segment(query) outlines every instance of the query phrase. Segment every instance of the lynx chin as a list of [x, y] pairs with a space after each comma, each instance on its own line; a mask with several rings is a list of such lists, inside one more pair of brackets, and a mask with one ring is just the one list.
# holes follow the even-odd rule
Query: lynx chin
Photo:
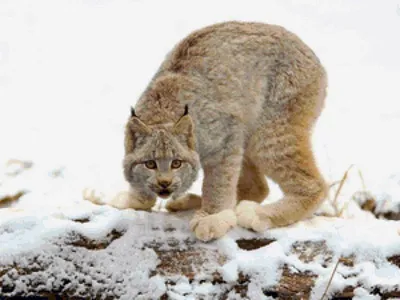
[[[165, 198], [171, 197], [166, 206], [171, 211], [198, 209], [190, 223], [190, 227], [199, 239], [205, 241], [221, 237], [236, 224], [259, 232], [270, 228], [287, 225], [308, 217], [315, 211], [326, 195], [326, 185], [316, 165], [311, 146], [311, 130], [323, 107], [326, 94], [326, 74], [319, 60], [311, 49], [294, 34], [279, 26], [257, 23], [227, 22], [210, 26], [194, 32], [177, 44], [168, 55], [142, 95], [126, 124], [125, 139], [124, 175], [131, 187], [130, 192], [122, 192], [110, 204], [120, 208], [149, 209], [155, 204], [157, 196]], [[269, 190], [265, 175], [278, 183], [284, 195], [280, 201], [265, 205], [259, 205], [267, 197]], [[185, 193], [195, 180], [200, 167], [205, 171], [201, 196]]]

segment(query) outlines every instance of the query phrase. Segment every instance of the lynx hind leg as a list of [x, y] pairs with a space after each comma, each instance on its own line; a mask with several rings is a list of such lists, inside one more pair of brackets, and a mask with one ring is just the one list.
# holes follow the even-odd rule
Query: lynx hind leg
[[245, 200], [249, 200], [254, 201], [260, 203], [266, 199], [269, 193], [269, 188], [265, 176], [255, 164], [247, 156], [243, 160], [242, 167], [240, 173], [239, 180], [237, 188], [237, 201]]
[[325, 197], [327, 190], [325, 182], [316, 165], [312, 151], [311, 138], [311, 129], [319, 115], [323, 106], [325, 95], [326, 79], [323, 73], [313, 82], [303, 89], [301, 93], [296, 94], [290, 104], [290, 111], [285, 112], [282, 116], [266, 116], [265, 121], [253, 135], [248, 145], [249, 155], [255, 164], [263, 170], [265, 175], [275, 181], [280, 187], [284, 195], [278, 202], [262, 206], [246, 201], [241, 202], [237, 208], [238, 221], [239, 225], [259, 231], [274, 227], [288, 225], [308, 217], [316, 210]]
[[201, 207], [202, 198], [200, 196], [193, 194], [187, 194], [183, 196], [176, 199], [172, 199], [167, 202], [166, 207], [167, 210], [172, 212], [189, 210], [196, 209]]
[[[238, 222], [241, 226], [252, 229], [256, 231], [262, 231], [268, 228], [288, 225], [308, 217], [316, 210], [326, 195], [326, 185], [316, 166], [311, 149], [310, 143], [302, 143], [300, 138], [296, 138], [297, 142], [290, 146], [279, 147], [279, 142], [274, 145], [266, 144], [265, 146], [269, 148], [269, 151], [265, 151], [258, 157], [265, 167], [266, 175], [276, 182], [277, 182], [284, 194], [283, 198], [274, 203], [261, 206], [253, 202], [247, 201], [242, 201], [237, 208]], [[273, 157], [266, 155], [269, 153], [274, 153]]]

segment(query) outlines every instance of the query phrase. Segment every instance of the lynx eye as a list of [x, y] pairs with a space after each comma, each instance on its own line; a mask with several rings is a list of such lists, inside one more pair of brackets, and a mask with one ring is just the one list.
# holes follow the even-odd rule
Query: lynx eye
[[155, 161], [154, 160], [150, 160], [145, 162], [145, 166], [149, 169], [156, 169], [157, 167], [157, 165]]
[[173, 160], [171, 164], [171, 168], [176, 169], [180, 168], [182, 164], [182, 161], [180, 160]]

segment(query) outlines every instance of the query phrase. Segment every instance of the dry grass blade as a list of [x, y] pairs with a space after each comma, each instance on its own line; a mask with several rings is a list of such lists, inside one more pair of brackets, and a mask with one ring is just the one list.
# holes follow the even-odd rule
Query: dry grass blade
[[340, 181], [338, 189], [336, 191], [333, 201], [333, 205], [335, 209], [337, 216], [339, 216], [341, 211], [341, 210], [338, 209], [338, 203], [337, 203], [339, 195], [342, 189], [344, 184], [348, 177], [348, 174], [351, 169], [354, 165], [351, 165], [346, 171], [343, 176], [341, 180]]
[[338, 182], [340, 181], [336, 181], [334, 182], [329, 185], [329, 189], [328, 196], [329, 203], [333, 203], [331, 196], [330, 190], [335, 186], [340, 183]]
[[329, 185], [329, 188], [332, 188], [340, 183], [340, 181], [336, 181], [332, 183]]
[[363, 175], [360, 169], [358, 169], [358, 173], [362, 184], [363, 190], [365, 193], [367, 189], [365, 183]]
[[339, 264], [340, 260], [339, 258], [332, 272], [331, 276], [329, 280], [326, 288], [321, 298], [319, 299], [322, 300], [326, 297], [326, 296], [328, 292], [330, 286], [332, 282], [334, 275], [335, 274]]
[[[358, 169], [358, 172], [362, 186], [362, 190], [365, 194], [367, 191], [366, 185], [364, 179], [364, 178], [360, 169]], [[346, 210], [350, 203], [354, 199], [350, 198], [341, 209], [338, 216], [341, 217], [344, 211]]]

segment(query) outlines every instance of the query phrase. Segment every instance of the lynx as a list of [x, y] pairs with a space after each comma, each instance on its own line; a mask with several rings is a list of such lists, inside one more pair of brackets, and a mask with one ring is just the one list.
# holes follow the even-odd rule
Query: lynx
[[[222, 237], [236, 224], [260, 232], [270, 228], [288, 225], [312, 215], [326, 195], [326, 185], [315, 163], [311, 145], [311, 132], [314, 124], [321, 112], [326, 94], [326, 74], [318, 58], [296, 35], [279, 26], [258, 23], [226, 22], [207, 27], [194, 32], [177, 44], [168, 55], [131, 112], [125, 131], [125, 157], [123, 163], [125, 177], [131, 187], [130, 191], [121, 194], [110, 203], [118, 208], [150, 209], [155, 203], [157, 196], [164, 198], [171, 197], [166, 206], [170, 211], [198, 209], [190, 223], [191, 229], [200, 240], [206, 241]], [[279, 185], [284, 195], [280, 201], [265, 205], [260, 204], [269, 194], [266, 176]], [[201, 196], [185, 193], [195, 180], [200, 167], [205, 171]]]

